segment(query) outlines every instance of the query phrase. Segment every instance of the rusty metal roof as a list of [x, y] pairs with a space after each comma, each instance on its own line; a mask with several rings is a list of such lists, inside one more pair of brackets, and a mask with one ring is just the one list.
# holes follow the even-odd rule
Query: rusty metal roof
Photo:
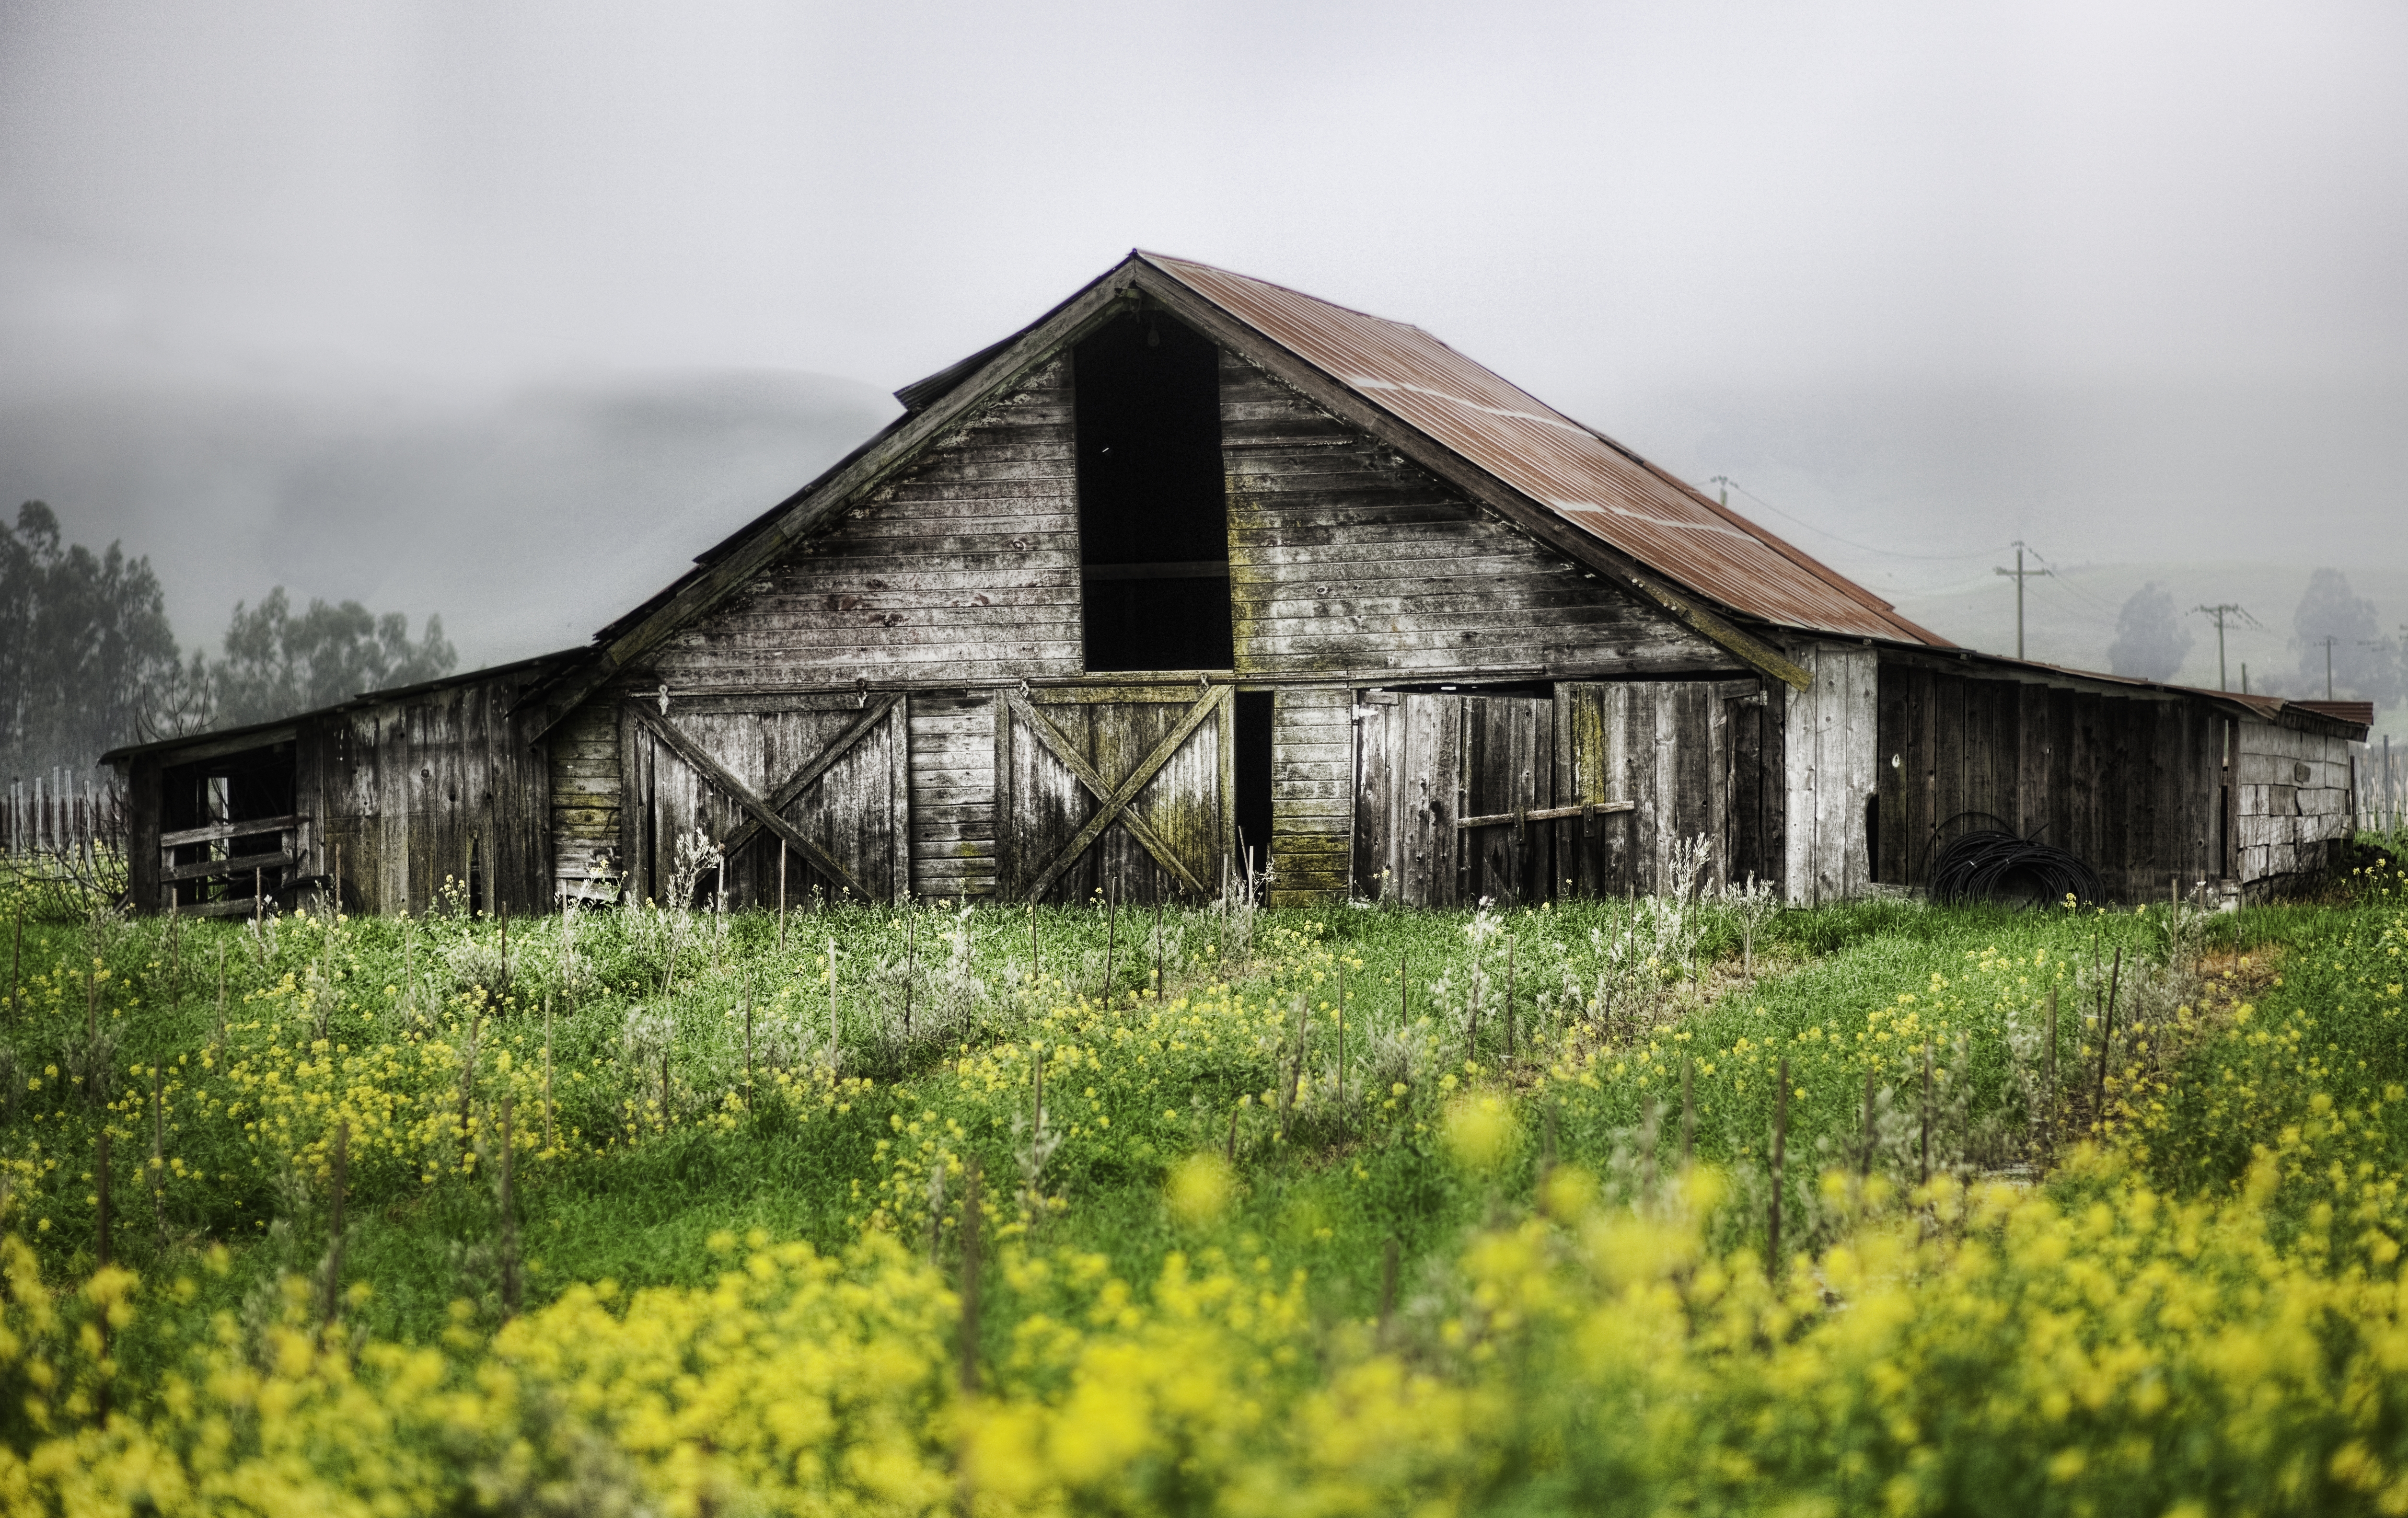
[[1140, 252], [1147, 263], [1362, 396], [1584, 530], [1689, 590], [1742, 613], [1790, 627], [1948, 647], [1949, 641], [1908, 621], [1878, 596], [1601, 434], [1563, 415], [1420, 328], [1349, 309], [1278, 285], [1192, 262]]

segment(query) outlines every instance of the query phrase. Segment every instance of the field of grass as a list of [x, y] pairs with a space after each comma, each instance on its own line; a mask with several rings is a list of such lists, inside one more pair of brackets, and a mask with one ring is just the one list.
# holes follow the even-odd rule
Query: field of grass
[[2401, 896], [2382, 874], [2340, 903], [2237, 913], [1942, 910], [1887, 901], [1745, 921], [1740, 906], [1599, 902], [1511, 913], [845, 908], [777, 919], [610, 911], [503, 924], [468, 919], [26, 924], [1, 1036], [0, 1504], [35, 1511], [1286, 1512], [1732, 1511], [2408, 1511], [2408, 1302], [2401, 1297]]

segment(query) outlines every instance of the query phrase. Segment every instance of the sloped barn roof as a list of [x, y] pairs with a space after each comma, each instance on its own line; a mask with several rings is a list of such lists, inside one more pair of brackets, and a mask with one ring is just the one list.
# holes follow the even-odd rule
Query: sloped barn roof
[[1589, 427], [1570, 419], [1418, 327], [1362, 313], [1283, 287], [1189, 261], [1140, 252], [1145, 260], [1353, 391], [1488, 471], [1566, 520], [1688, 589], [1743, 614], [1790, 627], [1942, 646], [1948, 641], [1898, 616], [1887, 602]]

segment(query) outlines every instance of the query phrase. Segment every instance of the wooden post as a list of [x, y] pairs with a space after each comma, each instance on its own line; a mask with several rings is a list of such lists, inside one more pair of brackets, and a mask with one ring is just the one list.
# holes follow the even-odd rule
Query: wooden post
[[12, 951], [12, 966], [9, 999], [10, 1022], [16, 1021], [20, 1004], [22, 930], [24, 912], [23, 892], [21, 888], [17, 894]]
[[226, 984], [225, 946], [222, 939], [219, 945], [216, 1013], [213, 1043], [215, 1048], [222, 1049], [225, 1039]]
[[2115, 950], [2114, 963], [2101, 1021], [2101, 1046], [2097, 1101], [2097, 1131], [2103, 1137], [2107, 1130], [2108, 1116], [2106, 1096], [2112, 1041], [2113, 1019], [2119, 988], [2122, 948]]
[[[547, 1153], [556, 1150], [555, 1107], [553, 1082], [553, 1048], [552, 1002], [549, 993], [546, 997], [546, 1018], [544, 1050], [544, 1113]], [[748, 998], [748, 1096], [750, 1062], [750, 1010]]]
[[1684, 1173], [1692, 1164], [1694, 1137], [1694, 1102], [1693, 1097], [1694, 1056], [1684, 1056], [1683, 1061], [1682, 1096], [1683, 1106], [1681, 1163]]
[[[908, 904], [905, 909], [906, 935], [906, 958], [902, 992], [902, 1028], [904, 1039], [908, 1043], [911, 1036], [911, 1010], [912, 985], [915, 970], [915, 918]], [[748, 1001], [748, 1027], [749, 1024], [749, 1005]]]
[[1922, 1079], [1920, 1184], [1928, 1184], [1930, 1176], [1931, 1155], [1931, 1109], [1933, 1097], [1933, 1058], [1931, 1041], [1927, 1038], [1923, 1047], [1923, 1067]]
[[788, 842], [781, 833], [779, 844], [778, 891], [778, 938], [779, 952], [781, 957], [786, 951], [787, 878], [787, 859]]
[[1392, 1235], [1384, 1242], [1383, 1255], [1383, 1282], [1379, 1319], [1380, 1325], [1384, 1329], [1394, 1312], [1398, 1273], [1398, 1241]]
[[1163, 924], [1165, 889], [1161, 870], [1156, 870], [1156, 915], [1154, 926], [1154, 994], [1158, 1005], [1164, 997]]
[[1337, 1078], [1336, 1097], [1340, 1132], [1344, 1133], [1346, 1125], [1346, 1096], [1345, 984], [1343, 957], [1337, 962], [1336, 978], [1337, 981], [1336, 1033], [1337, 1051], [1336, 1059]]
[[112, 1262], [111, 1179], [111, 1136], [105, 1123], [99, 1128], [96, 1142], [95, 1196], [96, 1210], [95, 1264], [97, 1269], [107, 1269]]
[[151, 1102], [153, 1124], [153, 1142], [150, 1165], [150, 1187], [154, 1207], [154, 1224], [160, 1250], [164, 1253], [167, 1241], [164, 1207], [164, 1065], [154, 1060]]
[[513, 1201], [513, 1097], [507, 1093], [500, 1098], [499, 1116], [500, 1161], [498, 1181], [498, 1196], [500, 1218], [503, 1314], [505, 1321], [518, 1314], [522, 1301]]
[[1469, 1018], [1467, 1045], [1465, 1056], [1467, 1063], [1476, 1063], [1480, 1009], [1479, 1003], [1480, 973], [1478, 951], [1475, 947], [1469, 982]]
[[829, 1064], [832, 1071], [837, 1068], [839, 1038], [837, 979], [837, 940], [832, 937], [827, 939], [828, 1024], [829, 1038]]
[[1859, 1182], [1869, 1180], [1873, 1160], [1876, 1138], [1875, 1121], [1875, 1073], [1869, 1067], [1865, 1074], [1863, 1120], [1862, 1124], [1863, 1142], [1859, 1171]]
[[336, 1128], [330, 1195], [330, 1239], [322, 1315], [322, 1325], [330, 1330], [338, 1318], [344, 1240], [348, 1149], [348, 1121], [338, 1121]]
[[745, 983], [745, 1070], [746, 1102], [748, 1110], [754, 1104], [754, 1070], [753, 1030], [754, 1015], [752, 981], [748, 974]]
[[334, 913], [339, 917], [341, 911], [341, 844], [337, 840], [332, 846], [332, 890]]
[[961, 1241], [959, 1377], [960, 1390], [966, 1395], [975, 1395], [979, 1389], [978, 1350], [980, 1338], [980, 1291], [982, 1227], [981, 1172], [979, 1161], [973, 1156], [966, 1164]]
[[498, 926], [498, 951], [500, 965], [500, 990], [506, 994], [509, 981], [508, 952], [509, 908], [506, 900], [499, 904], [497, 911]]
[[1515, 1047], [1514, 980], [1513, 939], [1509, 936], [1506, 947], [1506, 974], [1504, 1021], [1506, 1057], [1509, 1062], [1513, 1058]]
[[943, 1193], [945, 1170], [943, 1162], [939, 1160], [932, 1167], [930, 1183], [930, 1208], [928, 1247], [928, 1262], [932, 1271], [939, 1267], [941, 1228], [943, 1218]]
[[1400, 1033], [1409, 1024], [1410, 1017], [1408, 969], [1409, 951], [1400, 951], [1399, 961], [1399, 1010], [1398, 1029]]
[[1108, 1006], [1111, 995], [1111, 986], [1116, 947], [1117, 893], [1117, 877], [1108, 894], [1108, 951], [1102, 988], [1102, 998]]
[[1784, 1172], [1785, 1158], [1785, 1133], [1790, 1093], [1789, 1062], [1785, 1056], [1779, 1061], [1771, 1165], [1771, 1194], [1768, 1275], [1777, 1285], [1780, 1276]]
[[2057, 990], [2052, 987], [2048, 995], [2047, 1024], [2044, 1035], [2042, 1135], [2043, 1153], [2052, 1152], [2055, 1143], [2058, 1088], [2057, 1076], [2059, 1002]]
[[1028, 975], [1032, 996], [1038, 981], [1039, 967], [1038, 932], [1034, 912], [1033, 901], [1025, 909], [1028, 932], [1030, 955]]

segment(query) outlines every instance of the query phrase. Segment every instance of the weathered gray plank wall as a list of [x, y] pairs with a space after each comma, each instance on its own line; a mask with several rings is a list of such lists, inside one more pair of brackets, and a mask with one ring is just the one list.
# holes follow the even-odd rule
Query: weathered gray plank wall
[[2109, 893], [2119, 899], [2161, 898], [2174, 876], [2185, 884], [2225, 876], [2223, 758], [2228, 720], [2203, 701], [2164, 696], [2123, 696], [2040, 680], [1980, 678], [1891, 659], [1881, 666], [1876, 880], [1886, 884], [1928, 886], [1931, 864], [1949, 839], [1973, 827], [2001, 827], [2068, 849], [2096, 868]]
[[1069, 361], [1055, 361], [846, 514], [838, 525], [783, 558], [753, 586], [673, 637], [646, 663], [652, 675], [676, 691], [776, 689], [862, 678], [878, 686], [1076, 675], [1081, 668], [1080, 570]]
[[608, 899], [622, 870], [620, 745], [615, 709], [604, 700], [592, 700], [578, 709], [547, 736], [552, 809], [551, 822], [555, 877], [560, 888], [581, 898]]
[[1871, 648], [1828, 642], [1794, 645], [1790, 657], [1814, 676], [1806, 691], [1784, 686], [1784, 745], [1785, 849], [1783, 862], [1786, 898], [1792, 905], [1818, 905], [1859, 894], [1871, 878], [1865, 804], [1876, 787], [1879, 659]]
[[341, 849], [344, 899], [369, 912], [424, 911], [449, 878], [466, 882], [473, 854], [482, 887], [479, 910], [507, 903], [518, 912], [545, 909], [552, 901], [552, 857], [546, 839], [551, 807], [549, 767], [509, 714], [524, 681], [516, 679], [456, 683], [406, 698], [337, 711], [303, 723], [296, 790], [318, 819], [313, 873], [331, 872], [336, 846]]
[[2238, 852], [2243, 883], [2316, 873], [2331, 867], [2351, 833], [2351, 744], [2345, 738], [2253, 722], [2236, 723], [2235, 806]]
[[1283, 687], [1273, 694], [1272, 837], [1268, 848], [1274, 872], [1271, 895], [1272, 905], [1306, 905], [1345, 898], [1348, 890], [1352, 779], [1354, 767], [1353, 693], [1347, 687]]
[[[1561, 683], [1551, 699], [1509, 694], [1366, 692], [1357, 709], [1361, 738], [1355, 786], [1354, 890], [1414, 906], [1459, 906], [1486, 897], [1508, 903], [1670, 889], [1672, 843], [1703, 834], [1713, 845], [1703, 884], [1712, 888], [1733, 871], [1778, 881], [1782, 853], [1779, 708], [1767, 705], [1763, 680], [1750, 676], [1727, 680]], [[1460, 819], [1583, 804], [1629, 802], [1631, 809], [1462, 830]]]
[[1224, 351], [1221, 371], [1236, 656], [1240, 673], [1520, 669], [1574, 660], [1641, 674], [1727, 668], [1727, 653], [1495, 519], [1372, 439], [1344, 425], [1244, 360]]

